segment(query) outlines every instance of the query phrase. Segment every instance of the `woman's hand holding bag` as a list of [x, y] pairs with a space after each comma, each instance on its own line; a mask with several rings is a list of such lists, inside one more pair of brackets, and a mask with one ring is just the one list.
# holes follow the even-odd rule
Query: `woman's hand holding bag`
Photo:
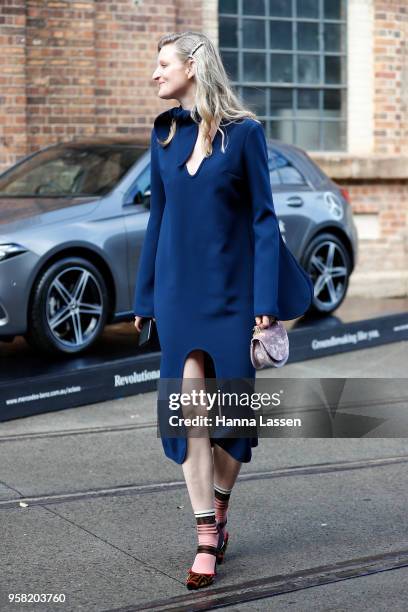
[[287, 361], [289, 354], [289, 342], [287, 333], [283, 323], [275, 318], [273, 322], [267, 327], [263, 329], [260, 325], [255, 325], [253, 329], [254, 331], [250, 345], [250, 355], [253, 366], [257, 369], [261, 369], [267, 367], [282, 367]]

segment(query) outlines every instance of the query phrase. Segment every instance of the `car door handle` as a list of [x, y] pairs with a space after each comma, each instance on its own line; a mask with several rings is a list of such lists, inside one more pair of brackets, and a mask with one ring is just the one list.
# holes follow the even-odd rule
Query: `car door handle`
[[304, 200], [301, 197], [297, 196], [291, 196], [293, 197], [289, 197], [286, 201], [286, 203], [288, 206], [292, 206], [296, 207], [301, 206], [304, 204]]

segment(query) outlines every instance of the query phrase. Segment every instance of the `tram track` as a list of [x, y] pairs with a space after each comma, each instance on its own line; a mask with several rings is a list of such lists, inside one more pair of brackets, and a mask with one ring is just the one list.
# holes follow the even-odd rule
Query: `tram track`
[[[49, 504], [55, 504], [107, 497], [116, 497], [126, 495], [131, 495], [135, 496], [152, 493], [157, 493], [185, 488], [185, 480], [152, 483], [121, 485], [113, 487], [61, 493], [52, 493], [35, 496], [22, 496], [5, 499], [0, 499], [0, 510], [20, 507], [21, 502], [30, 506]], [[248, 472], [238, 475], [237, 482], [253, 481], [278, 478], [285, 478], [295, 476], [320, 475], [326, 473], [341, 472], [353, 470], [370, 469], [408, 463], [408, 455], [397, 456], [347, 461], [341, 461], [276, 468], [272, 470]], [[3, 482], [4, 487], [8, 487], [7, 483]]]
[[[367, 576], [385, 571], [397, 570], [408, 566], [408, 549], [404, 549], [385, 553], [353, 558], [300, 570], [285, 574], [279, 574], [241, 582], [233, 585], [223, 586], [216, 586], [186, 594], [124, 607], [107, 609], [102, 612], [135, 612], [153, 610], [157, 612], [194, 612], [218, 609], [273, 597], [306, 589], [314, 588], [333, 583]], [[262, 609], [266, 609], [262, 602]]]
[[157, 427], [157, 423], [153, 421], [143, 423], [124, 425], [101, 426], [87, 427], [77, 429], [61, 430], [37, 432], [33, 432], [17, 434], [0, 435], [0, 444], [8, 442], [23, 441], [34, 439], [61, 437], [107, 433], [112, 433], [124, 431], [129, 431], [143, 429], [149, 429]]
[[[259, 601], [260, 609], [266, 609], [268, 599], [271, 605], [277, 596], [371, 575], [386, 571], [398, 571], [408, 567], [408, 549], [403, 549], [353, 558], [285, 573], [272, 575], [223, 586], [223, 567], [219, 571], [217, 583], [212, 587], [171, 597], [158, 599], [123, 607], [106, 609], [102, 612], [125, 612], [149, 610], [160, 612], [192, 612], [219, 609]], [[4, 481], [5, 495], [8, 487], [13, 497], [0, 499], [0, 510], [19, 508], [22, 502], [30, 506], [43, 506], [84, 500], [127, 495], [139, 495], [185, 489], [185, 480], [138, 484], [131, 484], [78, 491], [71, 491], [32, 496], [19, 495], [19, 491], [10, 487]], [[339, 461], [280, 467], [270, 470], [261, 470], [239, 474], [237, 484], [241, 482], [322, 474], [384, 467], [408, 463], [408, 454], [346, 461]], [[113, 426], [105, 426], [58, 431], [58, 430], [0, 436], [0, 442], [25, 441], [38, 438], [47, 438], [116, 432], [149, 428], [157, 426], [156, 422]], [[172, 578], [181, 585], [181, 580]]]

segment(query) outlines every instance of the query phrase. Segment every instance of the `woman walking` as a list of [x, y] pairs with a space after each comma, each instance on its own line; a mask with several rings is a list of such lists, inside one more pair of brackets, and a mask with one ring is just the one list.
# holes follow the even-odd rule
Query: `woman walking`
[[[180, 104], [157, 115], [151, 134], [151, 191], [150, 214], [138, 268], [134, 302], [135, 326], [139, 332], [144, 318], [155, 318], [161, 349], [160, 380], [180, 380], [184, 390], [189, 379], [203, 383], [205, 378], [255, 379], [255, 371], [250, 359], [249, 347], [254, 323], [265, 329], [275, 319], [287, 320], [301, 316], [311, 305], [314, 285], [286, 246], [281, 236], [272, 197], [264, 132], [254, 113], [244, 108], [232, 90], [217, 49], [204, 33], [188, 31], [165, 35], [158, 43], [158, 65], [152, 77], [159, 84], [158, 96], [165, 100], [177, 99]], [[199, 588], [212, 584], [217, 563], [223, 560], [229, 536], [226, 527], [229, 498], [242, 463], [251, 461], [252, 449], [259, 443], [256, 434], [246, 437], [211, 437], [199, 429], [187, 436], [169, 435], [168, 420], [175, 412], [169, 409], [168, 396], [161, 400], [159, 390], [158, 415], [163, 448], [167, 457], [181, 464], [196, 522], [198, 545], [194, 561], [188, 572], [187, 588]]]

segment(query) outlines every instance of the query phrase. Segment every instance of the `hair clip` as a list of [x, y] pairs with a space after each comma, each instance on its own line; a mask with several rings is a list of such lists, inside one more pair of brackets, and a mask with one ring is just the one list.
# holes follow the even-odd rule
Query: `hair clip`
[[202, 41], [200, 42], [196, 45], [188, 56], [189, 57], [193, 57], [193, 55], [198, 48], [204, 44], [204, 41]]

